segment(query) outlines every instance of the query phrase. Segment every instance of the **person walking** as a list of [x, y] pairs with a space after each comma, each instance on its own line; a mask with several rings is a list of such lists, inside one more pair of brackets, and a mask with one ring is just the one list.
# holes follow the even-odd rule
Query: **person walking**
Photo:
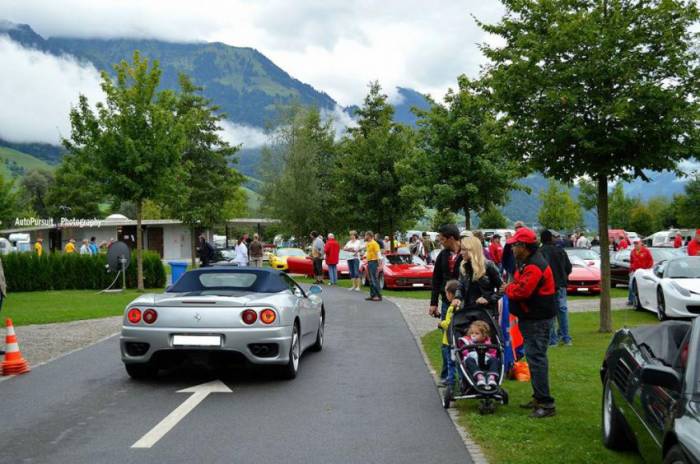
[[351, 258], [347, 260], [349, 273], [352, 285], [349, 291], [360, 291], [361, 281], [359, 272], [360, 256], [360, 252], [362, 248], [362, 244], [358, 237], [356, 230], [351, 230], [349, 233], [350, 238], [343, 248], [343, 250], [351, 254]]
[[235, 248], [235, 255], [233, 261], [233, 263], [240, 267], [247, 267], [249, 263], [249, 259], [247, 243], [244, 235], [239, 239]]
[[337, 273], [337, 267], [339, 260], [340, 245], [335, 239], [334, 233], [329, 233], [327, 237], [327, 241], [324, 247], [325, 258], [328, 270], [330, 285], [337, 285], [338, 274]]
[[323, 284], [323, 269], [324, 249], [325, 245], [320, 235], [316, 231], [312, 231], [310, 235], [312, 241], [311, 250], [311, 254], [313, 266], [313, 271], [315, 283], [319, 284]]
[[423, 257], [427, 264], [433, 264], [431, 252], [435, 249], [435, 247], [428, 233], [424, 231], [422, 234], [422, 239], [424, 255]]
[[40, 237], [38, 237], [34, 245], [34, 250], [37, 256], [41, 257], [43, 254], [43, 239]]
[[89, 255], [91, 254], [89, 244], [89, 240], [87, 239], [82, 239], [82, 244], [79, 250], [79, 254], [82, 255]]
[[382, 301], [381, 291], [380, 289], [378, 275], [380, 259], [381, 259], [380, 248], [371, 231], [367, 231], [365, 235], [366, 256], [368, 277], [370, 285], [370, 296], [365, 300], [372, 301]]
[[76, 253], [75, 238], [70, 238], [64, 249], [64, 253], [69, 254]]
[[590, 248], [591, 245], [590, 242], [583, 232], [582, 232], [576, 242], [576, 247], [579, 248]]
[[462, 308], [467, 309], [482, 307], [486, 308], [494, 318], [494, 320], [498, 320], [498, 301], [500, 297], [499, 291], [502, 284], [502, 280], [498, 269], [492, 261], [485, 259], [481, 242], [477, 237], [463, 237], [460, 241], [462, 258], [459, 275], [459, 286], [455, 293], [455, 297], [451, 302], [454, 307], [458, 309]]
[[628, 248], [629, 248], [629, 242], [625, 236], [621, 235], [619, 237], [618, 247], [618, 251], [624, 250]]
[[255, 233], [251, 242], [248, 249], [249, 253], [250, 262], [252, 267], [263, 268], [263, 246], [260, 240], [259, 234]]
[[206, 237], [204, 233], [199, 235], [198, 242], [197, 252], [199, 259], [200, 263], [200, 267], [209, 267], [214, 253], [213, 247], [207, 242]]
[[552, 321], [556, 313], [556, 285], [551, 267], [539, 251], [535, 232], [523, 226], [508, 240], [518, 264], [512, 282], [503, 285], [501, 289], [510, 299], [510, 312], [519, 318], [519, 327], [524, 339], [524, 348], [531, 374], [531, 383], [533, 391], [533, 400], [521, 407], [532, 410], [530, 418], [544, 418], [556, 415], [554, 398], [550, 395], [547, 351]]
[[632, 282], [632, 277], [637, 269], [651, 269], [654, 264], [653, 256], [647, 247], [645, 247], [639, 239], [635, 239], [632, 251], [630, 253], [629, 283], [628, 286], [628, 300], [627, 304], [630, 306], [634, 306], [636, 302]]
[[92, 236], [89, 243], [90, 253], [91, 255], [95, 256], [99, 254], [99, 248], [96, 242], [96, 237]]
[[[550, 333], [549, 346], [556, 346], [560, 342], [568, 346], [572, 345], [572, 339], [569, 332], [567, 296], [567, 289], [568, 277], [572, 271], [572, 265], [567, 253], [560, 247], [554, 244], [552, 232], [548, 230], [543, 230], [540, 236], [542, 244], [540, 251], [552, 270], [554, 277], [557, 290], [556, 298], [557, 302], [557, 313], [552, 323], [552, 327]], [[558, 321], [558, 332], [555, 326]]]
[[[430, 305], [428, 310], [428, 314], [434, 317], [438, 317], [444, 321], [450, 303], [444, 291], [445, 286], [448, 281], [455, 279], [459, 280], [459, 268], [462, 258], [460, 252], [460, 232], [457, 226], [453, 224], [447, 224], [440, 226], [438, 232], [438, 240], [443, 248], [435, 259], [432, 280], [432, 284]], [[441, 384], [446, 385], [448, 372], [448, 359], [443, 352], [441, 375]], [[441, 300], [441, 305], [438, 310], [438, 301]]]

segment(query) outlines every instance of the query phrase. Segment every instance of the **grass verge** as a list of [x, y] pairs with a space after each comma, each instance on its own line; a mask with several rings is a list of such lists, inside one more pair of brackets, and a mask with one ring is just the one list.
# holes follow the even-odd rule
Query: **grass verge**
[[[604, 353], [611, 339], [611, 334], [598, 333], [599, 316], [597, 312], [570, 314], [570, 325], [574, 342], [572, 347], [559, 346], [549, 350], [551, 391], [557, 402], [557, 417], [540, 420], [528, 419], [529, 412], [517, 406], [530, 400], [531, 388], [529, 383], [507, 381], [503, 384], [510, 394], [510, 405], [499, 407], [493, 415], [481, 416], [478, 412], [478, 402], [471, 400], [461, 400], [451, 406], [459, 411], [459, 423], [465, 427], [480, 446], [491, 464], [507, 463], [513, 464], [564, 463], [641, 463], [643, 459], [635, 452], [622, 453], [611, 451], [604, 447], [601, 440], [600, 415], [602, 388], [599, 375], [599, 370]], [[653, 313], [622, 310], [613, 312], [614, 328], [657, 323]], [[440, 333], [436, 330], [422, 337], [422, 344], [434, 369], [438, 372], [441, 366], [440, 343]]]
[[[91, 319], [121, 315], [126, 305], [138, 296], [144, 294], [134, 289], [129, 289], [119, 293], [98, 293], [93, 290], [75, 290], [11, 293], [4, 302], [2, 311], [0, 315], [3, 319], [8, 317], [12, 318], [14, 325], [42, 324]], [[162, 289], [147, 289], [146, 292], [162, 293]]]

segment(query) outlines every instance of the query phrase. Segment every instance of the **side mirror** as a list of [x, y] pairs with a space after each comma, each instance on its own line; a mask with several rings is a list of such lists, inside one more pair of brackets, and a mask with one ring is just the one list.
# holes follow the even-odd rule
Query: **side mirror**
[[642, 369], [641, 376], [641, 382], [647, 384], [669, 389], [669, 390], [680, 391], [681, 389], [681, 376], [672, 368], [664, 366], [647, 366]]
[[312, 285], [309, 289], [309, 293], [312, 295], [318, 295], [322, 293], [322, 289], [320, 286], [316, 285]]

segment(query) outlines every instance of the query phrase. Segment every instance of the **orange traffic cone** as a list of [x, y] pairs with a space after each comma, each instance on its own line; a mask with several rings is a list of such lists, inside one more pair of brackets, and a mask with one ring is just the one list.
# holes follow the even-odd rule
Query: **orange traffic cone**
[[7, 334], [6, 335], [6, 350], [3, 363], [2, 361], [2, 375], [4, 376], [22, 374], [30, 371], [28, 363], [23, 357], [19, 349], [16, 336], [13, 325], [12, 320], [8, 318], [6, 321]]

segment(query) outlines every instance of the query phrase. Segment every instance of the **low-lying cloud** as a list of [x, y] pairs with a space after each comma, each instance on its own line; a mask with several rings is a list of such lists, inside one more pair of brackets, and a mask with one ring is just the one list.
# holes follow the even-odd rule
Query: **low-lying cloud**
[[25, 48], [5, 35], [0, 34], [0, 69], [4, 70], [0, 83], [0, 138], [13, 142], [39, 142], [57, 145], [62, 137], [70, 136], [69, 112], [72, 106], [76, 104], [80, 94], [86, 95], [91, 103], [103, 99], [99, 72], [90, 64], [81, 63], [69, 56], [58, 57], [37, 50]]
[[268, 135], [261, 129], [256, 127], [238, 124], [227, 120], [220, 122], [221, 130], [220, 134], [222, 139], [232, 145], [241, 145], [245, 149], [262, 147], [264, 145], [268, 142]]

